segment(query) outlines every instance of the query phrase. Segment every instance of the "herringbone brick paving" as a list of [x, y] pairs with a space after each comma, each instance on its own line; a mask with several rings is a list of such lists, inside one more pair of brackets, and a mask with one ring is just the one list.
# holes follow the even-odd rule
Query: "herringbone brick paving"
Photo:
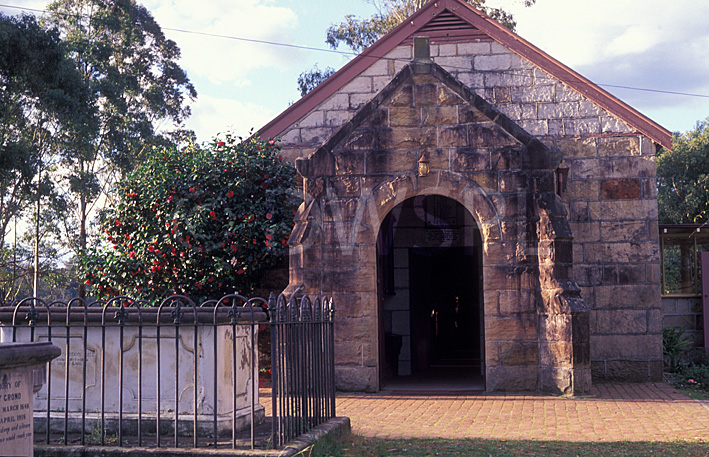
[[671, 441], [677, 440], [709, 441], [709, 401], [695, 401], [665, 383], [646, 383], [642, 384], [598, 384], [593, 387], [592, 395], [584, 398], [568, 398], [529, 394], [495, 394], [475, 396], [410, 396], [385, 394], [339, 394], [337, 400], [337, 415], [350, 417], [353, 433], [368, 437], [393, 438], [447, 438], [451, 439], [472, 438], [521, 440], [602, 441]]

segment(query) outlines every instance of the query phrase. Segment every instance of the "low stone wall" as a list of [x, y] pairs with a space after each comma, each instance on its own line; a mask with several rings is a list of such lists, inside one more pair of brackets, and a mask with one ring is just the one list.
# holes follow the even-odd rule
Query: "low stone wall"
[[704, 346], [703, 318], [702, 307], [702, 298], [699, 296], [695, 297], [662, 297], [662, 322], [663, 328], [679, 326], [685, 328], [684, 335], [692, 341], [695, 347], [700, 347]]

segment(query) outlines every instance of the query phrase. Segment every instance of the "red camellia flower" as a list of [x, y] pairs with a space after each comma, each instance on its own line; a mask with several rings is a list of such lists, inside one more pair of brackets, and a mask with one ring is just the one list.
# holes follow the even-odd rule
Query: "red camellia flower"
[[267, 240], [271, 240], [273, 235], [271, 234], [267, 234], [266, 237]]
[[119, 227], [123, 224], [118, 220], [116, 220], [115, 224], [118, 228]]
[[92, 284], [91, 280], [86, 280], [85, 283], [86, 285], [90, 285]]
[[265, 217], [266, 217], [266, 219], [270, 220], [274, 217], [273, 216], [271, 213], [267, 213]]
[[244, 274], [245, 270], [242, 268], [238, 270], [237, 273], [237, 274], [241, 275]]
[[167, 200], [168, 202], [172, 201], [173, 197], [172, 195], [170, 196], [169, 196]]
[[210, 213], [209, 213], [212, 220], [216, 220], [216, 213], [214, 211], [210, 211]]
[[189, 190], [191, 192], [195, 192], [195, 187], [190, 187]]
[[232, 198], [234, 194], [232, 191], [230, 191], [227, 193], [227, 197], [229, 198]]
[[220, 141], [222, 140], [218, 141], [217, 146], [220, 147], [225, 145], [224, 141]]
[[135, 254], [134, 250], [133, 252], [132, 250], [130, 253], [129, 251], [129, 256], [130, 258], [134, 258]]

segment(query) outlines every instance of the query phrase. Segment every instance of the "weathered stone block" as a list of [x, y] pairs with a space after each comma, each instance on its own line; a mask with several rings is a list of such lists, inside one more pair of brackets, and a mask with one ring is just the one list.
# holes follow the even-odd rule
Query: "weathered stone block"
[[439, 127], [439, 133], [438, 144], [442, 147], [463, 147], [467, 145], [467, 128], [463, 125], [456, 125], [449, 127]]
[[413, 106], [427, 106], [436, 105], [437, 99], [437, 85], [430, 83], [428, 84], [416, 84], [414, 87], [414, 97]]
[[645, 264], [637, 264], [635, 265], [610, 265], [604, 266], [603, 273], [603, 279], [605, 283], [614, 284], [628, 284], [646, 282], [645, 268]]
[[348, 110], [330, 110], [325, 112], [324, 119], [324, 125], [329, 127], [338, 128], [345, 123], [349, 121], [352, 117], [354, 113]]
[[661, 360], [662, 356], [662, 337], [659, 333], [652, 335], [606, 335], [602, 337], [594, 336], [591, 340], [591, 353], [594, 360], [604, 359], [609, 360]]
[[503, 366], [517, 366], [521, 365], [534, 366], [538, 365], [539, 359], [538, 345], [536, 342], [530, 343], [520, 343], [514, 342], [512, 343], [500, 343], [500, 361]]
[[463, 103], [462, 98], [452, 91], [446, 87], [440, 84], [437, 89], [437, 97], [438, 105], [444, 106], [447, 105], [455, 105]]
[[342, 88], [340, 92], [349, 93], [365, 93], [370, 94], [373, 92], [372, 87], [372, 78], [368, 76], [358, 76], [353, 79]]
[[538, 388], [538, 366], [497, 366], [495, 367], [489, 367], [486, 371], [486, 380], [487, 390], [492, 391], [510, 391], [514, 392], [527, 391], [536, 391]]
[[376, 290], [376, 274], [374, 269], [360, 269], [358, 270], [347, 270], [343, 271], [327, 270], [323, 272], [323, 283], [326, 284], [326, 290], [346, 292], [366, 292]]
[[390, 108], [389, 117], [390, 115], [389, 125], [393, 127], [409, 126], [417, 126], [421, 124], [421, 108], [399, 107]]
[[470, 146], [479, 147], [492, 147], [501, 148], [507, 146], [513, 146], [519, 144], [517, 140], [495, 125], [477, 123], [468, 126], [468, 136]]
[[554, 100], [554, 88], [551, 84], [546, 86], [522, 87], [513, 87], [511, 90], [511, 101], [514, 103], [553, 102]]
[[511, 291], [507, 290], [499, 291], [499, 312], [504, 315], [517, 314], [523, 314], [534, 313], [536, 310], [536, 301], [534, 291], [528, 290]]
[[376, 320], [370, 317], [348, 318], [341, 317], [335, 320], [334, 329], [335, 341], [349, 341], [362, 342], [367, 340], [370, 335], [376, 335], [378, 330]]
[[642, 198], [648, 199], [652, 199], [657, 198], [657, 189], [656, 178], [641, 179], [641, 194]]
[[537, 341], [537, 333], [535, 316], [521, 316], [517, 317], [512, 317], [498, 318], [494, 317], [486, 318], [485, 325], [485, 332], [486, 338], [490, 341], [508, 341], [512, 342]]
[[474, 108], [463, 105], [458, 105], [459, 115], [459, 121], [461, 124], [478, 123], [482, 123], [491, 121], [483, 113], [478, 110]]
[[660, 287], [656, 284], [645, 284], [643, 285], [624, 285], [600, 286], [595, 288], [596, 298], [596, 307], [600, 309], [627, 308], [660, 308]]
[[[490, 169], [490, 154], [487, 149], [462, 147], [456, 148], [452, 155], [453, 171], [460, 172], [482, 172]], [[493, 188], [497, 191], [497, 175], [493, 174], [481, 174], [479, 173], [471, 177], [484, 188]]]
[[395, 107], [410, 107], [413, 103], [413, 86], [409, 85], [404, 85], [399, 88], [391, 97], [387, 102], [390, 106]]
[[383, 147], [390, 148], [411, 148], [436, 147], [436, 127], [417, 127], [415, 128], [399, 128], [391, 130], [386, 134], [382, 131], [379, 138]]
[[342, 391], [369, 392], [375, 392], [378, 386], [377, 377], [377, 370], [373, 367], [364, 367], [336, 365], [335, 372], [336, 389]]
[[608, 242], [623, 241], [641, 241], [650, 239], [650, 234], [647, 223], [644, 221], [614, 221], [610, 222], [601, 222], [600, 225], [601, 234], [604, 241]]
[[556, 341], [554, 342], [543, 342], [539, 344], [540, 363], [542, 366], [571, 367], [573, 366], [573, 346], [572, 342]]
[[361, 194], [360, 179], [358, 176], [346, 176], [341, 176], [330, 178], [330, 183], [336, 196], [341, 197], [357, 197]]
[[350, 341], [336, 341], [334, 346], [335, 352], [335, 359], [339, 365], [359, 365], [362, 361], [362, 343]]
[[650, 242], [634, 242], [632, 243], [588, 243], [584, 246], [585, 256], [585, 261], [589, 263], [607, 263], [612, 259], [613, 262], [627, 263], [630, 262], [645, 262], [657, 260], [659, 256], [659, 247], [656, 243]]
[[335, 173], [339, 175], [361, 175], [364, 170], [364, 154], [357, 152], [342, 152], [334, 156], [335, 162]]
[[556, 147], [563, 152], [565, 158], [596, 158], [598, 154], [596, 139], [594, 138], [581, 138], [577, 139], [556, 139]]
[[345, 292], [334, 292], [325, 295], [330, 296], [333, 300], [337, 318], [358, 318], [364, 315], [362, 307], [362, 300], [360, 294]]
[[563, 102], [561, 103], [542, 103], [538, 105], [538, 114], [539, 118], [556, 119], [572, 117], [578, 117], [578, 111], [579, 107], [577, 102]]
[[605, 200], [607, 201], [593, 202], [589, 202], [589, 210], [592, 219], [604, 221], [615, 220], [619, 221], [626, 220], [645, 220], [649, 218], [657, 218], [658, 209], [657, 208], [656, 200], [617, 200], [613, 201]]
[[503, 171], [499, 173], [499, 188], [500, 192], [516, 192], [522, 190], [526, 188], [526, 177], [522, 173], [516, 172], [507, 172]]
[[606, 361], [606, 366], [605, 381], [646, 382], [650, 381], [649, 365], [647, 361], [610, 360]]
[[624, 156], [636, 156], [640, 155], [640, 139], [636, 136], [631, 137], [625, 136], [620, 137], [606, 137], [598, 139], [599, 151], [599, 156], [613, 156], [617, 157]]
[[491, 54], [491, 42], [469, 42], [467, 43], [457, 43], [457, 54], [460, 55], [469, 54], [467, 55], [478, 54]]
[[596, 310], [591, 313], [591, 331], [595, 334], [643, 334], [647, 332], [647, 312], [644, 310], [632, 310], [617, 309], [613, 310]]
[[572, 119], [564, 118], [564, 131], [566, 135], [577, 136], [602, 133], [599, 119], [595, 116], [590, 118], [576, 119]]
[[586, 265], [578, 263], [574, 265], [574, 278], [580, 286], [593, 286], [600, 285], [603, 279], [602, 266], [598, 265]]
[[601, 199], [614, 200], [637, 199], [641, 197], [641, 181], [637, 179], [626, 178], [624, 179], [615, 179], [605, 180], [601, 182]]
[[489, 56], [481, 55], [475, 56], [473, 63], [473, 69], [477, 71], [509, 70], [512, 64], [512, 60], [510, 54], [497, 54]]
[[[422, 108], [422, 121], [424, 125], [450, 125], [457, 124], [458, 120], [458, 110], [456, 106], [427, 106]], [[445, 143], [441, 143], [441, 145], [446, 145]]]

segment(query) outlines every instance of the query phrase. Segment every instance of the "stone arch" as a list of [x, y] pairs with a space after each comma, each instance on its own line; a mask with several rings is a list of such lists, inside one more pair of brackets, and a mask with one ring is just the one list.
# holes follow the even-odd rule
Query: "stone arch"
[[412, 174], [401, 175], [385, 180], [359, 199], [357, 213], [353, 230], [354, 239], [361, 243], [366, 244], [372, 240], [356, 236], [356, 227], [360, 225], [371, 227], [371, 230], [361, 231], [368, 236], [373, 235], [375, 240], [383, 220], [396, 205], [410, 198], [423, 195], [439, 195], [451, 198], [465, 207], [474, 218], [481, 230], [485, 229], [487, 240], [502, 240], [499, 214], [494, 202], [481, 186], [474, 182], [463, 177], [456, 173], [441, 171], [434, 177], [420, 178]]

